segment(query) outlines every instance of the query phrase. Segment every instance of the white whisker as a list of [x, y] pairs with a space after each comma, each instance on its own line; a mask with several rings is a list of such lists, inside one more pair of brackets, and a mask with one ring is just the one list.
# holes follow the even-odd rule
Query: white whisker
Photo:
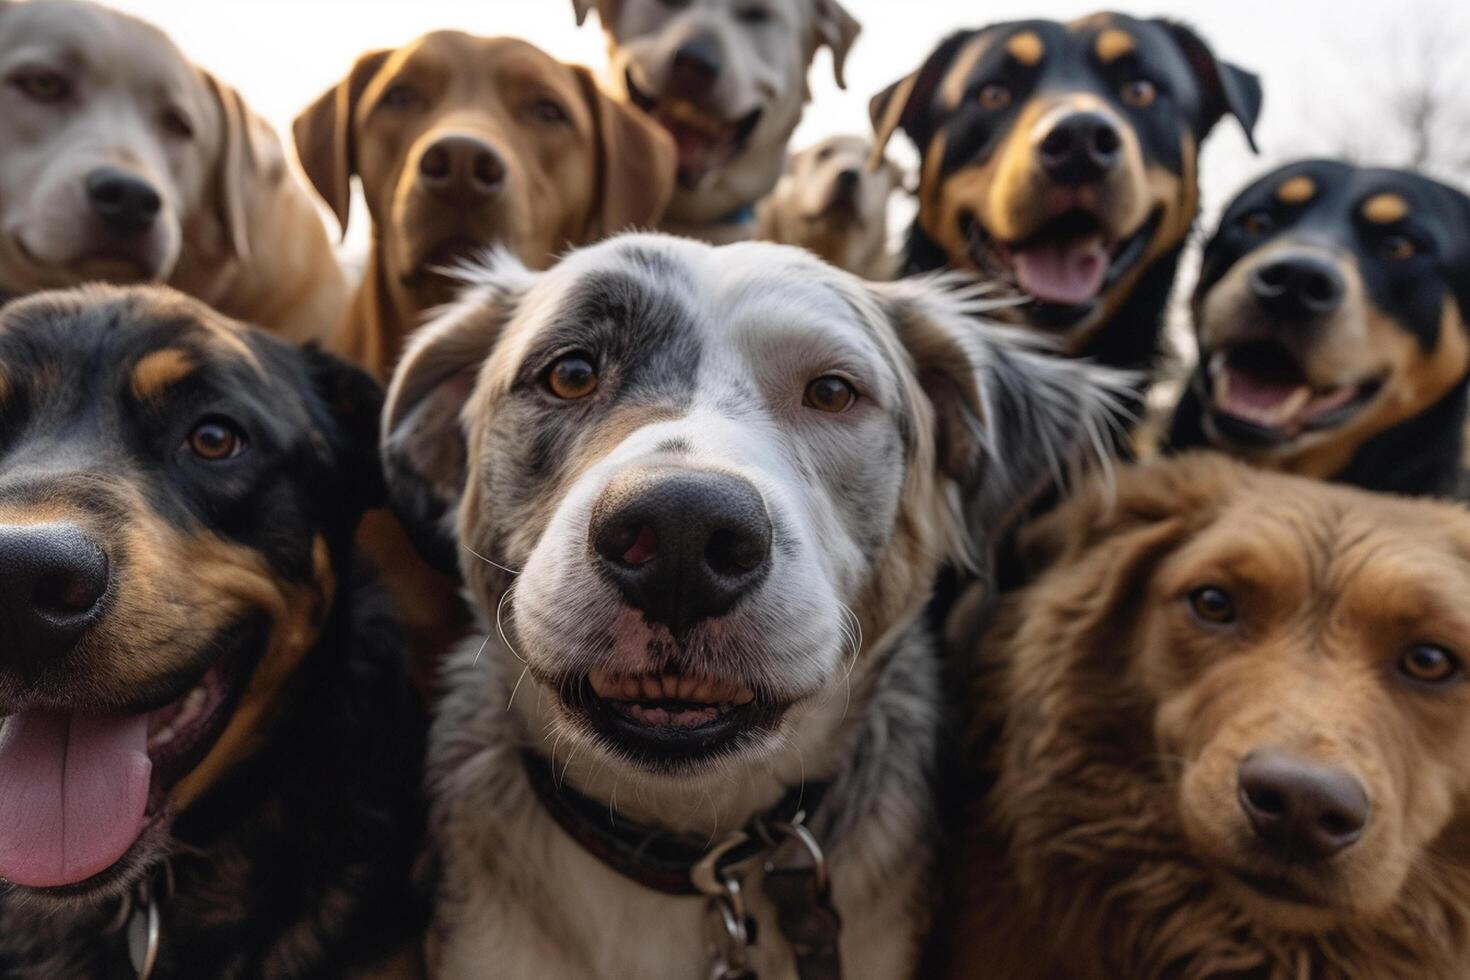
[[521, 573], [516, 570], [494, 561], [483, 555], [467, 545], [462, 544], [461, 546], [472, 555], [483, 562], [512, 575], [518, 575]]
[[527, 665], [520, 673], [512, 691], [506, 706], [506, 710], [509, 711], [513, 705], [515, 698], [520, 686], [529, 670]]
[[495, 617], [496, 627], [503, 644], [523, 665], [528, 665], [528, 661], [518, 653], [510, 643], [503, 628], [502, 617], [503, 608], [514, 589], [514, 585], [506, 589], [497, 605]]

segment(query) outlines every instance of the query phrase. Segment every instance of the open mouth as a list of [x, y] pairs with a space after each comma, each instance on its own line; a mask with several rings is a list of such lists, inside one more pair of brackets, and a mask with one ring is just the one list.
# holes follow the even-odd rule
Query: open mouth
[[686, 190], [696, 190], [710, 172], [736, 158], [743, 152], [761, 117], [762, 111], [759, 107], [735, 120], [726, 120], [688, 100], [674, 97], [656, 97], [638, 88], [630, 71], [625, 73], [627, 90], [633, 102], [650, 116], [674, 138], [678, 156], [677, 174], [679, 185]]
[[1066, 326], [1092, 313], [1098, 298], [1139, 264], [1162, 218], [1162, 210], [1155, 210], [1136, 232], [1119, 241], [1110, 241], [1096, 215], [1083, 210], [1071, 210], [1051, 220], [1035, 234], [1022, 241], [1008, 244], [994, 240], [972, 213], [961, 215], [961, 230], [969, 244], [970, 256], [976, 266], [1002, 275], [1035, 300], [1044, 321]]
[[614, 675], [595, 670], [562, 686], [561, 693], [564, 705], [587, 720], [597, 734], [639, 762], [655, 767], [697, 762], [738, 750], [742, 742], [774, 727], [786, 707], [762, 698], [748, 688], [729, 680], [674, 673]]
[[1328, 905], [1315, 891], [1298, 884], [1292, 878], [1282, 875], [1267, 875], [1235, 869], [1226, 872], [1234, 880], [1238, 882], [1252, 892], [1270, 899], [1295, 905], [1322, 908]]
[[1206, 373], [1203, 395], [1216, 425], [1227, 437], [1254, 443], [1278, 444], [1290, 441], [1305, 433], [1339, 427], [1355, 416], [1382, 388], [1382, 378], [1323, 387], [1312, 385], [1297, 358], [1284, 345], [1268, 339], [1245, 342], [1205, 355]]
[[0, 879], [31, 888], [78, 892], [103, 882], [109, 870], [120, 863], [144, 833], [169, 815], [168, 796], [176, 784], [196, 768], [221, 735], [246, 683], [245, 658], [232, 655], [208, 669], [183, 695], [155, 710], [135, 714], [95, 715], [54, 710], [28, 710], [0, 719]]

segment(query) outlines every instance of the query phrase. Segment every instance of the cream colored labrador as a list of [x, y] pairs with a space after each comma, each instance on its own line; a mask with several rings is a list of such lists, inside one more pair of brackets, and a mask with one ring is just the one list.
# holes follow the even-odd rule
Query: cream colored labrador
[[0, 293], [16, 295], [88, 281], [166, 282], [237, 318], [266, 326], [294, 340], [326, 337], [340, 316], [347, 290], [320, 217], [305, 189], [290, 171], [278, 139], [237, 93], [191, 63], [160, 30], [144, 22], [81, 0], [37, 0], [21, 3], [0, 1]]

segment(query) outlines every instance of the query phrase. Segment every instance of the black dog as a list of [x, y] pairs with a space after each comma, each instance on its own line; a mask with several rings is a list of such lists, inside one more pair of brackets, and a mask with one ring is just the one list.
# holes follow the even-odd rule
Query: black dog
[[154, 956], [153, 978], [342, 977], [409, 964], [427, 913], [413, 879], [423, 824], [420, 781], [424, 723], [383, 598], [352, 567], [352, 539], [359, 515], [384, 496], [375, 452], [381, 393], [365, 374], [313, 349], [300, 350], [238, 325], [171, 290], [90, 288], [17, 300], [0, 313], [0, 879], [0, 978], [135, 977]]
[[1148, 370], [1155, 360], [1164, 307], [1198, 203], [1197, 170], [1200, 143], [1226, 113], [1237, 117], [1250, 137], [1263, 97], [1256, 76], [1217, 59], [1202, 39], [1180, 24], [1100, 13], [1068, 24], [1039, 20], [999, 24], [950, 36], [911, 74], [874, 98], [870, 110], [881, 148], [898, 128], [908, 134], [922, 154], [918, 216], [909, 234], [905, 274], [950, 266], [1010, 281], [1034, 300], [1014, 313], [1024, 324], [1056, 334], [1067, 354], [1090, 356], [1109, 366]]
[[1247, 188], [1229, 206], [1208, 246], [1192, 307], [1201, 361], [1175, 413], [1170, 440], [1175, 449], [1211, 445], [1266, 467], [1386, 491], [1424, 495], [1454, 495], [1460, 487], [1470, 365], [1470, 197], [1442, 184], [1406, 171], [1358, 168], [1335, 161], [1305, 161], [1276, 170]]

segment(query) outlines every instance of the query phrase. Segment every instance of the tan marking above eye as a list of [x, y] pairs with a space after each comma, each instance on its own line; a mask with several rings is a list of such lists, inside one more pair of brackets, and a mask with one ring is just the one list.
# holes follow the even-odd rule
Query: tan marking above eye
[[1276, 191], [1276, 198], [1283, 203], [1290, 205], [1299, 205], [1310, 201], [1317, 193], [1316, 183], [1312, 178], [1305, 176], [1297, 176], [1289, 179], [1281, 184]]
[[1125, 31], [1117, 28], [1110, 28], [1100, 32], [1095, 41], [1095, 51], [1098, 58], [1103, 64], [1108, 64], [1135, 51], [1136, 43], [1132, 35]]
[[1369, 221], [1376, 224], [1391, 224], [1401, 220], [1408, 215], [1410, 209], [1407, 201], [1398, 194], [1384, 193], [1373, 196], [1362, 205], [1362, 214]]
[[1019, 63], [1026, 66], [1033, 66], [1039, 63], [1045, 55], [1045, 45], [1039, 36], [1031, 31], [1024, 31], [1011, 37], [1006, 44], [1006, 49], [1009, 55]]
[[159, 398], [167, 388], [195, 371], [199, 367], [190, 353], [179, 348], [164, 348], [149, 353], [138, 361], [132, 373], [132, 389], [134, 396], [140, 400]]

